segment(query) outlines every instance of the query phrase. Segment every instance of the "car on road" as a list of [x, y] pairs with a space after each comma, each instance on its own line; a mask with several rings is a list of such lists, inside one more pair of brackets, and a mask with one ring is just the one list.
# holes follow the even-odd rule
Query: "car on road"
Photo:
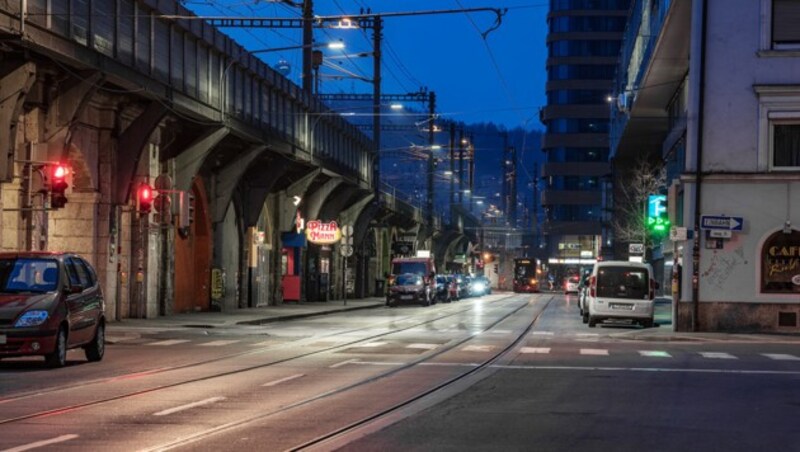
[[449, 275], [438, 275], [436, 278], [436, 295], [437, 301], [446, 302], [448, 303], [458, 299], [458, 289], [457, 282], [453, 276]]
[[66, 363], [67, 349], [82, 347], [88, 361], [99, 361], [104, 357], [105, 343], [105, 308], [103, 295], [94, 269], [87, 261], [75, 254], [51, 252], [19, 252], [15, 253], [0, 253], [0, 358], [28, 356], [43, 356], [48, 367], [63, 367]]
[[470, 276], [460, 274], [456, 276], [458, 289], [458, 299], [469, 297], [470, 295], [470, 283], [471, 279]]
[[490, 281], [484, 276], [476, 276], [470, 280], [469, 291], [471, 296], [479, 296], [491, 294], [491, 288]]
[[436, 303], [435, 288], [429, 283], [427, 279], [420, 275], [415, 273], [405, 273], [396, 276], [394, 283], [389, 289], [387, 297], [387, 305], [391, 307], [395, 307], [401, 304], [420, 304], [424, 306], [428, 306]]
[[563, 289], [565, 294], [574, 293], [578, 293], [578, 288], [580, 281], [580, 277], [577, 275], [572, 275], [565, 278], [563, 282]]
[[653, 270], [649, 264], [624, 261], [603, 261], [595, 264], [589, 280], [587, 301], [588, 311], [584, 311], [584, 318], [589, 327], [594, 327], [599, 323], [608, 320], [629, 320], [648, 328], [654, 326], [654, 307], [655, 291], [659, 285], [653, 278]]

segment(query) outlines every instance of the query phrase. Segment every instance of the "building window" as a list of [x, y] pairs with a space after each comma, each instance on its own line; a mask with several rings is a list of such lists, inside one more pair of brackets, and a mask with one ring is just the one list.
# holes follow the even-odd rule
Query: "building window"
[[756, 85], [755, 90], [759, 98], [759, 171], [800, 171], [800, 88], [793, 85]]
[[774, 168], [781, 168], [800, 169], [800, 117], [796, 120], [779, 120], [771, 121], [771, 166]]
[[772, 48], [777, 50], [784, 49], [800, 49], [800, 0], [773, 0], [771, 19], [772, 24], [771, 31]]

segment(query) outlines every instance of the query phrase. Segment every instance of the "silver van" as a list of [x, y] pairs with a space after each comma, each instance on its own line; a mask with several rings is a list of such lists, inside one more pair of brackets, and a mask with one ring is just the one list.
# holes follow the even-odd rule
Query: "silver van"
[[623, 320], [627, 319], [640, 324], [646, 328], [652, 327], [654, 323], [654, 306], [655, 290], [659, 287], [653, 278], [653, 268], [648, 264], [623, 261], [602, 261], [595, 264], [589, 279], [586, 300], [589, 309], [584, 311], [584, 318], [590, 327], [595, 327], [597, 323], [607, 320]]

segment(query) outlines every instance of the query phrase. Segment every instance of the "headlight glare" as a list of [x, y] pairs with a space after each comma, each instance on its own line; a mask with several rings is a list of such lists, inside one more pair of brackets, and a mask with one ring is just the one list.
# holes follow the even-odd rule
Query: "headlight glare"
[[24, 313], [16, 322], [14, 327], [20, 328], [38, 326], [44, 323], [48, 319], [49, 315], [47, 311], [43, 310], [34, 310]]

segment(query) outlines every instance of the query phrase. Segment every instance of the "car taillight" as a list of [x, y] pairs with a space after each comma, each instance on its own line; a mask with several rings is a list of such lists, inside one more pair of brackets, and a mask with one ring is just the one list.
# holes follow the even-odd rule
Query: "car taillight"
[[592, 297], [596, 297], [596, 276], [591, 276], [589, 280], [590, 296]]
[[649, 293], [649, 297], [652, 301], [655, 297], [655, 287], [656, 283], [654, 279], [650, 279], [650, 283], [649, 287], [650, 287]]

